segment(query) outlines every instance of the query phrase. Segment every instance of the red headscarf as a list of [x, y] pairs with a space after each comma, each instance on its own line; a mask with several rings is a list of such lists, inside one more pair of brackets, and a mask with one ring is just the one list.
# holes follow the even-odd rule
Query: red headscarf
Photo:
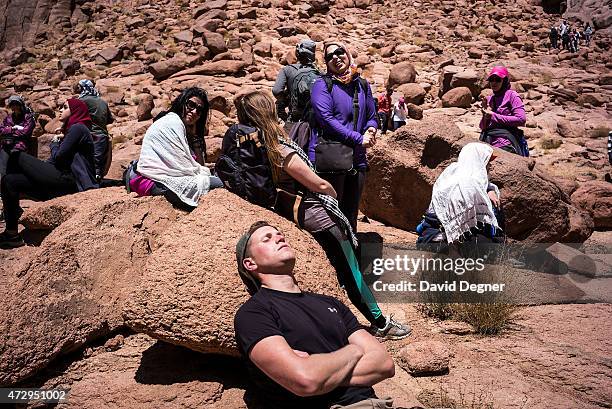
[[81, 123], [91, 129], [91, 124], [92, 122], [87, 105], [82, 101], [78, 99], [72, 98], [67, 100], [71, 114], [67, 121], [62, 128], [65, 135], [73, 125]]

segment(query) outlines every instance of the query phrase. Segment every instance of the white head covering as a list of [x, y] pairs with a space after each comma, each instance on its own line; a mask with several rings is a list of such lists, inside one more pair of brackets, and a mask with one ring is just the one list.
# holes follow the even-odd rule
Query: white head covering
[[448, 166], [437, 179], [433, 187], [432, 197], [430, 207], [439, 219], [444, 229], [448, 242], [451, 243], [459, 239], [462, 234], [477, 226], [479, 222], [491, 225], [498, 228], [497, 221], [493, 211], [492, 203], [487, 194], [489, 184], [486, 166], [493, 152], [492, 146], [481, 143], [468, 143], [461, 151], [457, 161]]
[[174, 193], [185, 203], [192, 206], [197, 206], [200, 197], [209, 191], [211, 171], [206, 167], [201, 165], [192, 157], [187, 139], [185, 127], [181, 119], [177, 114], [170, 112], [152, 124], [146, 132], [143, 142], [137, 169], [140, 174], [152, 180], [163, 184]]

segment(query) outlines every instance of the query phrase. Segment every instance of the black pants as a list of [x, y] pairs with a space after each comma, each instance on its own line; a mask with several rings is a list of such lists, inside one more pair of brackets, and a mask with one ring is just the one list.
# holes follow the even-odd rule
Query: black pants
[[336, 191], [340, 209], [346, 217], [350, 223], [352, 228], [356, 233], [357, 219], [361, 196], [365, 185], [366, 174], [366, 170], [359, 170], [354, 173], [332, 174], [321, 174], [320, 176], [331, 184]]
[[72, 173], [59, 171], [53, 164], [42, 161], [26, 153], [20, 152], [14, 152], [9, 157], [6, 176], [1, 179], [0, 188], [7, 230], [16, 230], [18, 226], [18, 220], [23, 211], [19, 204], [22, 193], [35, 200], [47, 200], [52, 198], [74, 193], [78, 191], [77, 185]]
[[380, 111], [378, 114], [381, 125], [381, 130], [382, 134], [386, 134], [386, 133], [388, 129], [388, 114], [384, 112]]
[[105, 170], [109, 152], [109, 140], [108, 136], [104, 135], [92, 135], [94, 142], [94, 146], [95, 168], [96, 176], [99, 180], [105, 176]]
[[[384, 327], [386, 323], [386, 319], [383, 315], [371, 291], [363, 281], [361, 274], [356, 265], [352, 267], [342, 247], [343, 240], [350, 247], [346, 238], [338, 227], [335, 226], [330, 229], [311, 234], [323, 249], [336, 271], [339, 283], [343, 286], [349, 299], [352, 303], [370, 323], [380, 328]], [[356, 257], [352, 262], [356, 264]], [[354, 252], [352, 257], [355, 257]]]

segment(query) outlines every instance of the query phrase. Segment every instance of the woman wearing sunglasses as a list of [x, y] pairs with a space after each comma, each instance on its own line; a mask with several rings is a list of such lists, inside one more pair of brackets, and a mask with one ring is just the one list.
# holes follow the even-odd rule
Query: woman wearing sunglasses
[[507, 69], [502, 66], [495, 66], [490, 73], [487, 80], [494, 94], [482, 100], [482, 116], [480, 127], [482, 131], [480, 140], [506, 151], [528, 157], [528, 152], [522, 131], [519, 127], [524, 126], [526, 121], [525, 109], [522, 101], [518, 93], [510, 88], [509, 74]]
[[35, 200], [45, 200], [98, 187], [95, 170], [94, 147], [91, 131], [91, 120], [87, 106], [83, 101], [76, 99], [68, 99], [63, 105], [60, 117], [63, 124], [61, 130], [64, 135], [54, 137], [50, 145], [51, 157], [46, 163], [24, 152], [16, 151], [11, 154], [8, 160], [7, 173], [0, 183], [0, 192], [2, 199], [6, 225], [5, 231], [0, 234], [0, 248], [10, 248], [19, 247], [25, 244], [22, 238], [18, 233], [18, 220], [23, 212], [19, 203], [20, 197], [24, 194]]
[[184, 90], [173, 102], [169, 111], [158, 115], [144, 137], [139, 160], [134, 168], [128, 168], [129, 190], [137, 192], [139, 196], [162, 195], [174, 206], [187, 210], [197, 207], [199, 199], [211, 189], [221, 187], [222, 183], [216, 176], [212, 176], [210, 170], [205, 166], [206, 150], [204, 137], [207, 131], [207, 123], [210, 109], [206, 92], [200, 88], [195, 87]]
[[375, 103], [370, 87], [366, 80], [361, 78], [350, 52], [344, 44], [335, 41], [325, 43], [324, 51], [327, 73], [314, 83], [311, 93], [311, 103], [314, 115], [308, 155], [320, 176], [330, 182], [336, 191], [340, 207], [355, 231], [359, 204], [364, 185], [367, 166], [366, 148], [374, 145], [376, 139], [377, 125]]

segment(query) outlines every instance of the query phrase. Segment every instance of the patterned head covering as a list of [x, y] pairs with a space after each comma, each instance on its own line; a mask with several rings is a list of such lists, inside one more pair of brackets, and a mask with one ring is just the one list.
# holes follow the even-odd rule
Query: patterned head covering
[[[347, 69], [342, 73], [337, 74], [339, 75], [332, 75], [332, 78], [344, 84], [348, 84], [359, 74], [357, 66], [350, 51], [343, 43], [336, 41], [327, 41], [324, 46], [324, 56], [326, 56], [328, 48], [333, 45], [344, 50], [347, 56], [349, 61]], [[329, 67], [328, 72], [329, 74]]]
[[99, 97], [100, 95], [99, 91], [96, 89], [92, 81], [88, 79], [81, 79], [78, 84], [81, 90], [81, 92], [78, 98], [82, 98], [86, 96], [95, 96]]

